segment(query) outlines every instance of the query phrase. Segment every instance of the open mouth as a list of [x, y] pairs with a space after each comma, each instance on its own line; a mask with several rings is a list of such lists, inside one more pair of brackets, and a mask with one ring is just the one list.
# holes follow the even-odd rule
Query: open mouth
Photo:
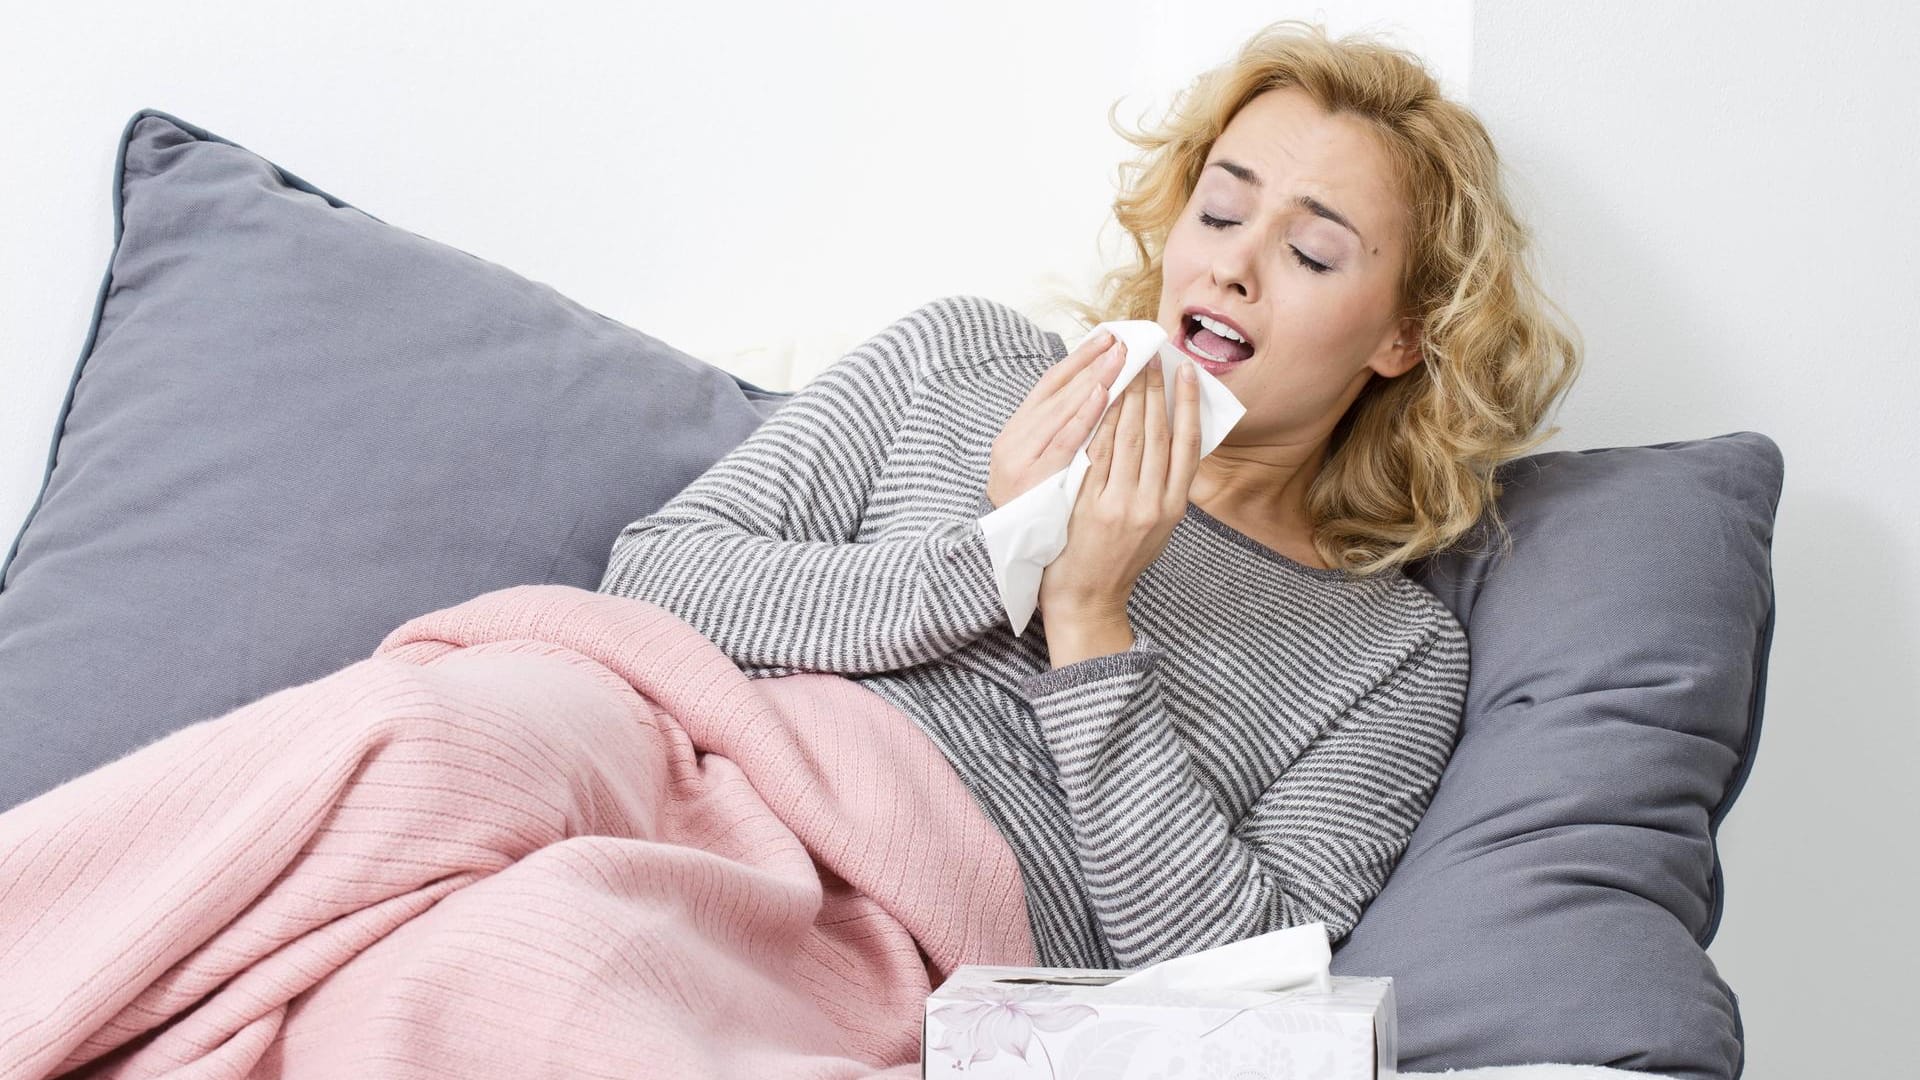
[[1180, 347], [1191, 356], [1207, 365], [1210, 371], [1221, 369], [1244, 361], [1253, 355], [1255, 349], [1250, 344], [1220, 335], [1205, 327], [1195, 315], [1187, 314], [1182, 317]]

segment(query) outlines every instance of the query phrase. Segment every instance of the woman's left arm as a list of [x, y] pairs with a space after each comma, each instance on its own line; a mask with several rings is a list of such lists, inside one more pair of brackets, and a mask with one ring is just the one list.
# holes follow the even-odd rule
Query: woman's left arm
[[1238, 824], [1230, 822], [1197, 778], [1189, 755], [1171, 725], [1157, 669], [1165, 651], [1138, 627], [1127, 651], [1089, 657], [1027, 677], [1021, 687], [1054, 757], [1073, 819], [1077, 851], [1093, 905], [1118, 963], [1133, 968], [1318, 919], [1326, 924], [1331, 941], [1347, 935], [1382, 886], [1430, 801], [1457, 737], [1465, 694], [1466, 640], [1457, 623], [1441, 619], [1437, 634], [1335, 722], [1262, 794]]

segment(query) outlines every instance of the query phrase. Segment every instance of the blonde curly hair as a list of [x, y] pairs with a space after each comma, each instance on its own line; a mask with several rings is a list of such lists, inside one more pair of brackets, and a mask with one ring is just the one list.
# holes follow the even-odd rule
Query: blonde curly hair
[[1303, 88], [1325, 111], [1366, 120], [1384, 148], [1403, 202], [1409, 250], [1399, 283], [1400, 313], [1420, 326], [1421, 362], [1400, 377], [1373, 377], [1331, 432], [1327, 458], [1306, 495], [1315, 548], [1328, 564], [1362, 576], [1393, 570], [1442, 550], [1459, 548], [1485, 515], [1512, 544], [1498, 510], [1497, 464], [1532, 451], [1561, 428], [1538, 429], [1550, 406], [1571, 386], [1582, 364], [1578, 329], [1550, 321], [1546, 309], [1561, 310], [1540, 292], [1525, 261], [1532, 233], [1517, 217], [1503, 191], [1499, 158], [1483, 125], [1468, 108], [1443, 97], [1437, 83], [1414, 54], [1357, 34], [1330, 41], [1322, 26], [1285, 19], [1260, 30], [1226, 63], [1201, 75], [1176, 99], [1161, 127], [1131, 135], [1108, 117], [1110, 126], [1144, 153], [1124, 165], [1114, 214], [1134, 243], [1129, 263], [1101, 276], [1094, 304], [1056, 295], [1055, 302], [1090, 327], [1105, 320], [1158, 319], [1164, 243], [1191, 197], [1212, 145], [1241, 107], [1265, 90]]

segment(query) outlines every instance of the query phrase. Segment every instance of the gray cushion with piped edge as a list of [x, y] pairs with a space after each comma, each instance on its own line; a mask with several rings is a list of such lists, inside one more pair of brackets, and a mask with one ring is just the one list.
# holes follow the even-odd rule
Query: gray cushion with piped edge
[[1536, 454], [1502, 464], [1500, 508], [1513, 533], [1512, 551], [1501, 555], [1486, 522], [1467, 550], [1442, 553], [1408, 569], [1457, 615], [1470, 636], [1471, 676], [1460, 739], [1430, 806], [1385, 886], [1334, 953], [1335, 974], [1392, 975], [1397, 982], [1401, 1068], [1422, 1071], [1547, 1061], [1607, 1065], [1696, 1080], [1729, 1080], [1743, 1071], [1744, 1043], [1737, 997], [1706, 954], [1723, 909], [1722, 876], [1713, 837], [1751, 768], [1759, 732], [1774, 611], [1770, 545], [1785, 472], [1780, 448], [1764, 434], [1742, 431], [1707, 439]]

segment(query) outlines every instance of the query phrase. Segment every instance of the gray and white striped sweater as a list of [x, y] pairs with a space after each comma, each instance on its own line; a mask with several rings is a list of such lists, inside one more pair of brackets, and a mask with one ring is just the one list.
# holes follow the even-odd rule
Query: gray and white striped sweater
[[1457, 738], [1468, 673], [1467, 637], [1452, 613], [1404, 573], [1368, 580], [1295, 562], [1191, 505], [1160, 556], [1139, 578], [1128, 606], [1134, 647], [1050, 670], [1042, 616], [1016, 639], [1004, 615], [982, 529], [991, 443], [1041, 374], [1069, 351], [1062, 338], [993, 300], [956, 295], [917, 308], [820, 373], [702, 476], [618, 536], [599, 591], [658, 602], [707, 635], [752, 678], [825, 671], [857, 680], [908, 714], [941, 749], [1008, 842], [1021, 865], [1039, 963], [1049, 966], [1136, 967], [1316, 919], [1341, 939], [1383, 885], [1429, 801]]

